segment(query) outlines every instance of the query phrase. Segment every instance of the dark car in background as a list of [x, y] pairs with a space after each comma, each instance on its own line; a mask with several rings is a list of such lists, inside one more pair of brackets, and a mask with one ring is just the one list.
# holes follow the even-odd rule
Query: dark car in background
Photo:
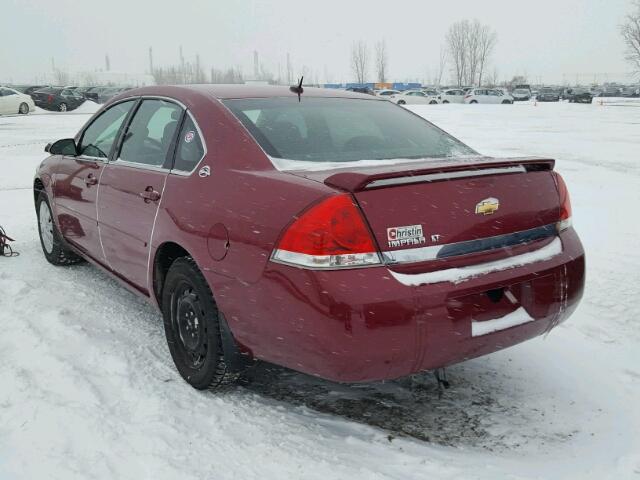
[[368, 87], [351, 87], [346, 89], [346, 91], [350, 91], [351, 92], [367, 94], [375, 96], [375, 92], [371, 89]]
[[545, 87], [540, 89], [536, 97], [537, 101], [544, 102], [558, 102], [560, 99], [560, 94], [555, 90], [549, 87]]
[[592, 103], [593, 94], [587, 90], [582, 88], [570, 88], [566, 90], [565, 96], [568, 99], [570, 103]]
[[85, 100], [83, 96], [66, 87], [47, 87], [31, 93], [31, 96], [37, 106], [46, 110], [63, 112], [73, 110], [79, 107]]
[[44, 88], [48, 87], [50, 85], [13, 85], [10, 87], [22, 93], [29, 95], [35, 91]]
[[101, 90], [97, 97], [97, 103], [106, 103], [107, 101], [123, 92], [132, 89], [129, 87], [106, 87]]

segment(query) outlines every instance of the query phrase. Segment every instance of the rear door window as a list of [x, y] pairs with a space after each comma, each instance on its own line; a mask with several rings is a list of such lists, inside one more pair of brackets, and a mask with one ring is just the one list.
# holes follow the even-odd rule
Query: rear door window
[[190, 172], [194, 170], [204, 155], [205, 151], [203, 141], [193, 119], [190, 114], [187, 114], [180, 132], [178, 138], [174, 167], [175, 171]]
[[80, 155], [107, 159], [121, 126], [136, 100], [132, 100], [116, 104], [104, 112], [94, 120], [84, 132], [81, 140], [79, 146]]
[[158, 99], [148, 99], [143, 101], [137, 110], [125, 134], [118, 160], [150, 166], [161, 167], [167, 163], [179, 121], [182, 115], [183, 109], [175, 103]]

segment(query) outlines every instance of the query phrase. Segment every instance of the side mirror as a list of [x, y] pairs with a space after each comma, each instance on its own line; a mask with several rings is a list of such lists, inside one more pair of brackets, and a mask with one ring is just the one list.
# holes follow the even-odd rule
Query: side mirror
[[52, 144], [48, 144], [44, 150], [52, 155], [78, 156], [77, 147], [74, 139], [62, 139], [57, 141]]

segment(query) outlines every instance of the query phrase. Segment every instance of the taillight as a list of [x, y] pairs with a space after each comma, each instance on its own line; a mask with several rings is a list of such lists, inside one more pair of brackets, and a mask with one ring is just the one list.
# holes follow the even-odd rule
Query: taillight
[[559, 221], [557, 225], [558, 231], [564, 231], [572, 225], [572, 211], [569, 192], [565, 183], [561, 175], [554, 171], [554, 174], [558, 191], [560, 206], [560, 210]]
[[53, 95], [49, 94], [47, 100], [48, 103], [52, 103], [54, 99]]
[[464, 96], [464, 99], [470, 98], [472, 95], [468, 94]]
[[342, 194], [325, 199], [305, 212], [291, 224], [287, 228], [272, 255], [272, 260], [309, 268], [329, 268], [352, 267], [380, 264], [380, 258], [373, 240], [360, 211], [349, 194]]

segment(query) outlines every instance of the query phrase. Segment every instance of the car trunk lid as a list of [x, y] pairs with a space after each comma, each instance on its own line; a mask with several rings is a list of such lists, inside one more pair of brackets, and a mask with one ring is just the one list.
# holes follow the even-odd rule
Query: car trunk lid
[[552, 172], [554, 160], [533, 158], [503, 159], [481, 158], [448, 160], [352, 169], [348, 171], [292, 172], [324, 183], [334, 188], [352, 193], [362, 210], [387, 264], [398, 266], [429, 262], [432, 268], [443, 268], [444, 264], [485, 261], [489, 252], [492, 260], [525, 250], [530, 245], [556, 234], [555, 225], [559, 218], [559, 197]]

